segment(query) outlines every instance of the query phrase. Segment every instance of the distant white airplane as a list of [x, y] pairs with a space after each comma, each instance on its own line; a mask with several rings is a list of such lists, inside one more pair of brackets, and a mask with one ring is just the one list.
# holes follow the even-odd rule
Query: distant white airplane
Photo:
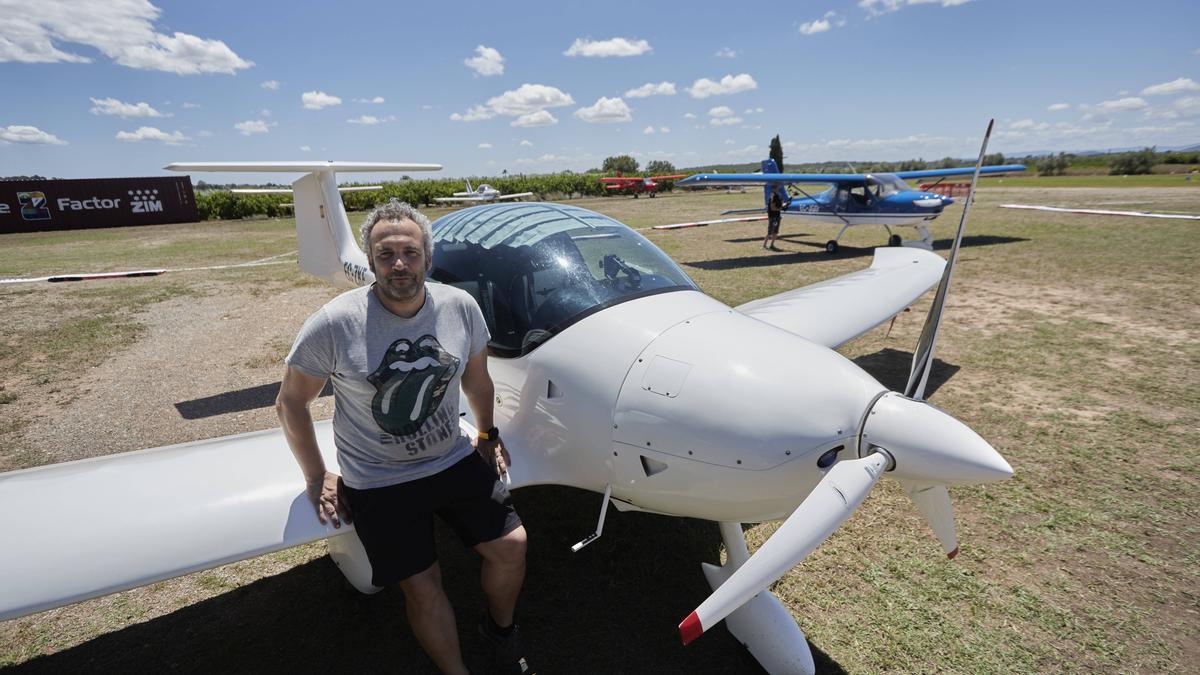
[[481, 183], [476, 189], [472, 187], [470, 180], [466, 180], [466, 191], [453, 193], [453, 197], [446, 197], [436, 198], [436, 201], [445, 203], [464, 202], [490, 202], [522, 198], [532, 196], [532, 192], [505, 194], [493, 187], [485, 183]]

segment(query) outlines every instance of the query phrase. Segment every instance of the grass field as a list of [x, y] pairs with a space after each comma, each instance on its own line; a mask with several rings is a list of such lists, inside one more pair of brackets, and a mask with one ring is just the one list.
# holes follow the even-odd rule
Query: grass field
[[[1195, 672], [1200, 664], [1200, 523], [1200, 283], [1200, 229], [1197, 223], [1000, 210], [1006, 202], [1200, 213], [1200, 182], [1117, 189], [1090, 176], [1086, 188], [1050, 179], [988, 181], [972, 214], [939, 342], [931, 401], [970, 425], [1005, 455], [1017, 473], [1007, 483], [952, 490], [963, 552], [950, 563], [896, 484], [885, 480], [841, 530], [773, 588], [807, 634], [824, 672]], [[281, 377], [280, 361], [304, 316], [336, 292], [285, 264], [84, 283], [1, 285], [0, 468], [5, 470], [274, 426], [270, 389]], [[318, 543], [0, 624], [0, 665], [27, 672], [321, 670], [356, 668], [428, 673], [432, 668], [409, 633], [397, 589], [367, 598], [349, 593]], [[568, 547], [594, 527], [598, 496], [564, 488], [538, 487], [515, 494], [532, 541], [522, 620], [540, 672], [755, 672], [757, 667], [722, 629], [680, 648], [675, 625], [709, 593], [697, 563], [721, 559], [720, 536], [712, 523], [638, 514], [611, 513], [602, 539], [574, 556]], [[0, 277], [237, 263], [289, 252], [296, 247], [290, 219], [0, 236]], [[712, 295], [731, 306], [865, 267], [885, 234], [868, 228], [853, 228], [836, 257], [822, 251], [833, 230], [784, 220], [781, 254], [761, 250], [762, 222], [645, 233]], [[716, 216], [723, 209], [756, 206], [760, 196], [713, 193], [573, 200], [637, 227]], [[889, 387], [901, 388], [930, 299], [928, 295], [898, 317], [890, 333], [878, 328], [840, 350]], [[440, 532], [443, 567], [469, 660], [480, 663], [481, 647], [470, 637], [480, 604], [475, 560]], [[956, 205], [932, 228], [943, 253], [960, 213]], [[778, 526], [762, 523], [747, 530], [752, 550]]]

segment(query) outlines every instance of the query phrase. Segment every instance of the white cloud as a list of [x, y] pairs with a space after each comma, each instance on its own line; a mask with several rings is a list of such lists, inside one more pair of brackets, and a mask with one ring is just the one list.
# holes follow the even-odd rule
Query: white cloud
[[661, 126], [663, 127], [659, 127], [659, 133], [665, 134], [670, 133], [670, 128], [665, 126]]
[[299, 147], [302, 152], [309, 152], [311, 151], [311, 147], [307, 145], [304, 145]]
[[394, 121], [395, 117], [393, 116], [382, 118], [370, 115], [363, 115], [359, 117], [347, 119], [347, 122], [352, 124], [369, 125], [375, 125], [390, 121]]
[[198, 137], [204, 138], [208, 138], [214, 135], [211, 131], [206, 130], [202, 130], [197, 133]]
[[610, 123], [632, 121], [631, 110], [622, 98], [608, 98], [602, 96], [591, 106], [581, 108], [575, 111], [575, 116], [588, 123]]
[[602, 57], [620, 57], [637, 56], [653, 50], [647, 40], [641, 39], [630, 40], [622, 37], [616, 37], [608, 40], [594, 41], [587, 39], [577, 38], [570, 47], [563, 54], [567, 56]]
[[527, 128], [532, 127], [547, 126], [557, 124], [558, 120], [548, 110], [541, 110], [520, 116], [510, 124], [509, 126]]
[[735, 112], [730, 108], [726, 106], [718, 106], [710, 109], [708, 112], [709, 116], [717, 118], [731, 117], [735, 115]]
[[493, 148], [493, 145], [489, 143], [486, 142], [478, 144], [477, 148], [480, 149], [489, 149]]
[[179, 132], [167, 133], [155, 127], [143, 126], [132, 132], [121, 131], [116, 134], [116, 139], [128, 142], [155, 141], [170, 145], [176, 145], [191, 139]]
[[266, 89], [274, 91], [279, 89], [280, 85], [279, 81], [273, 80], [267, 80], [260, 83], [260, 87]]
[[253, 62], [241, 58], [220, 40], [206, 39], [180, 32], [170, 34], [158, 33], [154, 25], [162, 11], [147, 0], [40, 0], [36, 5], [20, 6], [5, 2], [4, 20], [0, 21], [0, 62], [49, 63], [55, 62], [88, 63], [92, 58], [64, 51], [58, 46], [79, 45], [94, 48], [120, 65], [137, 69], [157, 70], [185, 75], [203, 73], [233, 73], [252, 66]]
[[199, 104], [188, 102], [184, 102], [181, 104], [181, 108], [186, 109], [197, 109], [201, 107]]
[[1056, 103], [1048, 106], [1047, 110], [1053, 112], [1061, 111], [1069, 109], [1071, 105], [1067, 103]]
[[66, 145], [67, 143], [54, 135], [41, 130], [37, 127], [25, 125], [11, 125], [6, 127], [0, 127], [0, 140], [17, 143], [56, 145]]
[[126, 103], [110, 97], [102, 99], [90, 98], [93, 105], [89, 112], [96, 115], [115, 115], [123, 118], [140, 117], [158, 118], [172, 116], [158, 111], [145, 102], [131, 103]]
[[643, 129], [643, 134], [650, 135], [656, 133], [655, 128], [652, 126], [647, 126], [647, 127]]
[[724, 126], [733, 125], [741, 123], [743, 119], [739, 117], [724, 117], [722, 118], [714, 117], [709, 120], [710, 125], [715, 126]]
[[717, 51], [713, 56], [720, 58], [736, 58], [738, 53], [734, 50], [728, 47], [723, 47]]
[[626, 91], [624, 96], [631, 98], [639, 98], [657, 95], [664, 95], [668, 96], [677, 94], [675, 84], [671, 82], [664, 81], [659, 83], [647, 83], [639, 87]]
[[1154, 85], [1145, 88], [1140, 92], [1144, 96], [1165, 95], [1200, 90], [1200, 85], [1189, 78], [1180, 77], [1172, 81]]
[[329, 95], [321, 91], [311, 91], [302, 93], [302, 101], [303, 107], [307, 109], [318, 110], [327, 107], [342, 104], [342, 99], [336, 96]]
[[476, 56], [464, 60], [464, 64], [475, 72], [477, 76], [491, 76], [504, 74], [504, 59], [500, 53], [493, 48], [480, 45], [475, 48]]
[[698, 116], [693, 113], [689, 112], [684, 114], [684, 118], [687, 119], [694, 119]]
[[1193, 96], [1179, 98], [1164, 107], [1147, 109], [1143, 115], [1148, 119], [1172, 119], [1200, 117], [1200, 97]]
[[937, 4], [943, 7], [959, 6], [965, 4], [971, 0], [859, 0], [858, 6], [868, 12], [869, 18], [897, 11], [908, 5]]
[[827, 31], [834, 27], [843, 27], [846, 22], [843, 18], [839, 17], [837, 13], [831, 10], [827, 12], [819, 19], [800, 24], [799, 29], [800, 34], [810, 35]]
[[688, 90], [692, 97], [701, 99], [717, 95], [728, 95], [757, 89], [757, 82], [748, 74], [743, 73], [738, 75], [726, 75], [718, 82], [705, 78], [697, 79]]
[[1047, 129], [1051, 126], [1047, 123], [1036, 123], [1031, 119], [1027, 118], [1012, 122], [1010, 125], [1010, 129], [1017, 130], [1029, 130], [1038, 131]]
[[458, 113], [452, 113], [448, 118], [454, 121], [461, 121], [470, 122], [490, 119], [496, 114], [486, 107], [481, 105], [477, 105], [469, 108], [467, 112], [462, 114]]
[[575, 100], [571, 96], [552, 86], [537, 84], [523, 84], [518, 89], [507, 91], [500, 95], [489, 99], [487, 104], [490, 109], [499, 114], [509, 116], [515, 116], [524, 115], [542, 110], [546, 108], [559, 107], [573, 104]]
[[531, 147], [535, 144], [527, 140], [523, 139], [519, 142], [519, 146], [524, 147]]
[[727, 145], [732, 145], [736, 142], [732, 139], [727, 139], [722, 142]]
[[372, 98], [358, 98], [353, 100], [358, 103], [371, 104], [381, 104], [385, 103], [385, 99], [381, 96], [376, 96]]
[[1104, 111], [1124, 111], [1141, 109], [1147, 107], [1145, 100], [1139, 97], [1126, 97], [1119, 99], [1100, 102], [1097, 107]]
[[269, 123], [263, 120], [249, 120], [233, 124], [235, 129], [245, 136], [256, 134], [268, 133], [270, 127], [276, 125], [273, 123]]

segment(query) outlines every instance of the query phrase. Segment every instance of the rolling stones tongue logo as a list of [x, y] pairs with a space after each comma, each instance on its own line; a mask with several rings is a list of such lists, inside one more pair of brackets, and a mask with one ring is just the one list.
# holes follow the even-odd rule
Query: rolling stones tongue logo
[[448, 385], [457, 371], [460, 360], [444, 350], [434, 336], [426, 335], [418, 339], [415, 344], [407, 339], [399, 339], [390, 345], [377, 369], [367, 379], [378, 389], [372, 401], [372, 413], [377, 424], [385, 431], [396, 436], [407, 436], [417, 431], [428, 417], [435, 412], [443, 399]]

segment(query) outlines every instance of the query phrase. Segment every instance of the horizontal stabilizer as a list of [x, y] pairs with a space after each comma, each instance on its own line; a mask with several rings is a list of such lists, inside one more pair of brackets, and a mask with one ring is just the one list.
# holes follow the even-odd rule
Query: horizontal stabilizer
[[741, 305], [737, 309], [747, 315], [833, 349], [864, 333], [900, 312], [940, 280], [946, 262], [936, 254], [922, 249], [906, 247], [876, 248], [874, 258], [869, 268]]
[[[228, 190], [232, 193], [241, 194], [293, 194], [293, 188], [236, 188]], [[339, 187], [338, 191], [343, 193], [381, 190], [383, 186], [349, 186], [345, 187]]]
[[290, 161], [258, 162], [248, 161], [246, 162], [195, 162], [173, 163], [166, 166], [167, 170], [186, 172], [192, 171], [201, 172], [298, 172], [303, 173], [327, 171], [344, 172], [397, 172], [438, 171], [443, 167], [439, 164], [390, 163], [382, 162], [316, 161]]

